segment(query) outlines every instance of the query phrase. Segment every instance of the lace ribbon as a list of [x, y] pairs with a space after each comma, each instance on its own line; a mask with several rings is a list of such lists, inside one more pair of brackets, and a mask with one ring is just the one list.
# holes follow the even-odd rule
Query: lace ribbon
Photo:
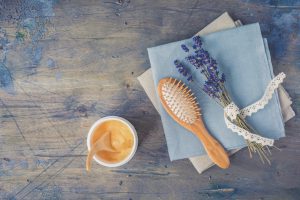
[[234, 132], [235, 132], [239, 135], [243, 136], [246, 139], [250, 141], [258, 143], [264, 145], [273, 146], [274, 142], [274, 140], [272, 139], [266, 138], [250, 132], [242, 128], [231, 122], [232, 121], [236, 119], [237, 115], [239, 115], [243, 118], [244, 118], [251, 115], [259, 110], [264, 108], [268, 103], [270, 99], [271, 99], [274, 92], [279, 86], [283, 81], [283, 80], [286, 76], [282, 71], [281, 73], [271, 80], [266, 89], [264, 94], [261, 99], [250, 105], [240, 110], [232, 101], [228, 106], [227, 105], [224, 109], [224, 118], [226, 126]]

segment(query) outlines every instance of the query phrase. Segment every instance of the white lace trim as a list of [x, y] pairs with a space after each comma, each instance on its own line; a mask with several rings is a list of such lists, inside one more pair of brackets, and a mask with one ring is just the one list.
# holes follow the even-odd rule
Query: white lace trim
[[287, 76], [283, 73], [281, 73], [271, 80], [266, 89], [264, 94], [261, 99], [241, 110], [232, 102], [227, 106], [224, 109], [224, 119], [227, 127], [238, 134], [242, 136], [246, 139], [250, 141], [258, 143], [264, 145], [273, 146], [274, 142], [274, 140], [272, 139], [266, 138], [250, 132], [242, 128], [231, 122], [232, 121], [236, 119], [237, 115], [240, 115], [243, 119], [247, 116], [251, 116], [251, 115], [259, 110], [264, 108], [268, 103], [270, 99], [271, 99], [274, 92], [279, 86], [283, 81], [283, 79]]
[[239, 135], [243, 137], [244, 137], [244, 139], [254, 142], [262, 144], [263, 146], [267, 145], [269, 146], [273, 146], [274, 142], [274, 140], [272, 139], [266, 138], [250, 132], [234, 124], [228, 120], [226, 116], [224, 116], [225, 122], [227, 126], [227, 128], [231, 129], [232, 131], [237, 133]]
[[279, 86], [283, 81], [283, 79], [287, 76], [282, 72], [279, 74], [274, 78], [271, 81], [268, 85], [261, 99], [250, 105], [244, 108], [240, 111], [241, 116], [244, 118], [247, 116], [251, 116], [251, 115], [259, 110], [264, 108], [268, 103], [270, 99], [271, 99], [274, 92]]

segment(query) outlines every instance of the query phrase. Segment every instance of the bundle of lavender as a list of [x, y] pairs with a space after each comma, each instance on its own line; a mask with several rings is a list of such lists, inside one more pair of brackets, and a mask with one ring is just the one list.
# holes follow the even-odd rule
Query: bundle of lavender
[[[192, 38], [193, 40], [192, 47], [188, 47], [185, 43], [181, 45], [182, 50], [188, 55], [182, 61], [175, 59], [174, 64], [180, 74], [185, 77], [187, 81], [201, 87], [203, 91], [221, 106], [224, 110], [224, 116], [227, 127], [245, 138], [251, 159], [252, 157], [252, 153], [257, 153], [264, 164], [266, 160], [270, 165], [270, 161], [268, 157], [271, 153], [269, 147], [273, 145], [274, 140], [260, 136], [254, 128], [253, 128], [246, 122], [245, 117], [248, 116], [262, 108], [268, 103], [274, 91], [286, 76], [283, 73], [279, 74], [268, 86], [264, 95], [261, 100], [258, 101], [240, 112], [239, 108], [234, 104], [224, 84], [226, 80], [224, 73], [220, 73], [218, 64], [216, 60], [210, 56], [209, 52], [205, 50], [200, 36], [196, 36]], [[200, 73], [204, 76], [205, 80], [204, 84], [202, 85], [195, 79], [193, 79], [193, 75], [188, 67], [189, 66], [185, 64], [188, 63], [195, 67], [196, 71]]]

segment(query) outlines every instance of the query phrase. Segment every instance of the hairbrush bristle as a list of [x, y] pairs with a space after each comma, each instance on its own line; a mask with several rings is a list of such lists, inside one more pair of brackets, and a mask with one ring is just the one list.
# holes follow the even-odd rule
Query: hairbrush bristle
[[182, 82], [175, 79], [170, 78], [169, 81], [165, 82], [162, 86], [162, 95], [166, 103], [172, 112], [181, 120], [189, 124], [191, 124], [195, 122], [200, 115], [200, 110], [197, 103], [196, 98], [189, 88], [183, 83]]

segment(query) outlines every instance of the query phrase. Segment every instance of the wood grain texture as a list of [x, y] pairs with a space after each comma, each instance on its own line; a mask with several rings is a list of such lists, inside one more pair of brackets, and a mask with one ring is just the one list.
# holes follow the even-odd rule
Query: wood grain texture
[[[98, 1], [94, 0], [50, 1], [2, 1], [0, 3], [0, 137], [0, 199], [173, 199], [299, 199], [300, 195], [300, 119], [298, 114], [300, 110], [300, 5], [298, 1], [246, 1], [240, 0], [210, 1], [198, 0], [192, 1], [142, 0]], [[231, 168], [224, 170], [214, 167], [199, 176], [187, 160], [170, 162], [159, 116], [144, 93], [136, 78], [150, 66], [145, 48], [186, 38], [191, 36], [226, 10], [235, 18], [241, 19], [245, 24], [260, 21], [263, 34], [269, 41], [275, 73], [282, 71], [288, 75], [284, 85], [293, 99], [293, 107], [298, 115], [286, 124], [287, 137], [275, 143], [282, 151], [273, 151], [272, 166], [262, 165], [257, 157], [250, 160], [246, 149], [231, 157]], [[115, 168], [93, 167], [90, 174], [85, 172], [86, 136], [89, 128], [97, 119], [107, 115], [118, 115], [127, 119], [136, 127], [139, 138], [139, 146], [135, 157], [126, 166]]]

